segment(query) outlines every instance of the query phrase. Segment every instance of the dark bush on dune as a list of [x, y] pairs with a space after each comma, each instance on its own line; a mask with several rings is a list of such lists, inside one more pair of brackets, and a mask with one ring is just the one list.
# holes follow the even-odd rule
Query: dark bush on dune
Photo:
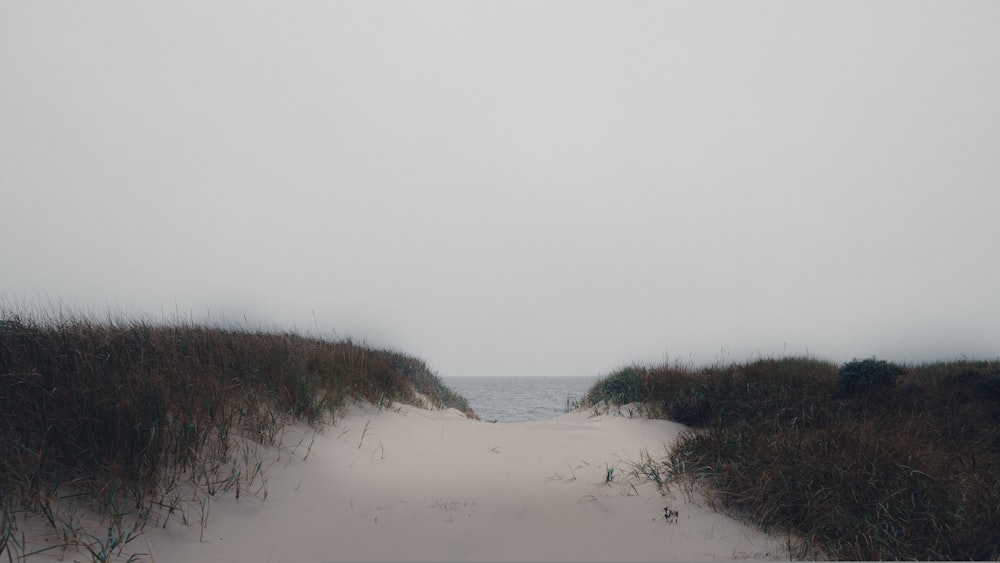
[[840, 381], [847, 393], [856, 393], [864, 390], [895, 385], [899, 377], [907, 373], [904, 368], [896, 364], [874, 358], [862, 360], [855, 359], [843, 365], [839, 372]]

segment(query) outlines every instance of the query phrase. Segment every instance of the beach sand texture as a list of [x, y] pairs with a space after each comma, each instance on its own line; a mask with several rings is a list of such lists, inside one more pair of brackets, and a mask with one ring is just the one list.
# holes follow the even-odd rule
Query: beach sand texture
[[[165, 528], [152, 528], [128, 547], [152, 551], [156, 562], [254, 562], [468, 560], [712, 560], [782, 558], [784, 538], [768, 536], [705, 507], [674, 485], [664, 496], [651, 481], [634, 477], [631, 463], [641, 461], [643, 450], [658, 458], [683, 426], [667, 421], [579, 411], [542, 422], [492, 424], [468, 419], [456, 410], [436, 411], [396, 404], [392, 408], [352, 407], [345, 417], [316, 436], [306, 459], [287, 457], [269, 470], [266, 501], [229, 495], [212, 504], [205, 528], [173, 522]], [[675, 520], [664, 517], [667, 506], [679, 513]]]

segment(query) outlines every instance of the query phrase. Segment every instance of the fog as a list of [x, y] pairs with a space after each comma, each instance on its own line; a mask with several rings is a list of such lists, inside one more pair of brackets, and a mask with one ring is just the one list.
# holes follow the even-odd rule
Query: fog
[[874, 355], [899, 362], [1000, 355], [1000, 3], [992, 2], [209, 2], [14, 2], [0, 3], [0, 301], [144, 318], [284, 329], [361, 341], [418, 355], [441, 375], [593, 375], [633, 362], [715, 362], [801, 353], [840, 362]]

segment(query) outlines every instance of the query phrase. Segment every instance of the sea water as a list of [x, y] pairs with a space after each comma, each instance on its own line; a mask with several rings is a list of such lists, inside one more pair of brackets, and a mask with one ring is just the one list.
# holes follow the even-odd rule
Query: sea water
[[559, 416], [566, 412], [567, 405], [582, 398], [599, 378], [595, 376], [578, 377], [562, 376], [501, 376], [495, 377], [453, 376], [441, 378], [445, 385], [466, 398], [473, 411], [484, 421], [511, 422], [540, 421]]

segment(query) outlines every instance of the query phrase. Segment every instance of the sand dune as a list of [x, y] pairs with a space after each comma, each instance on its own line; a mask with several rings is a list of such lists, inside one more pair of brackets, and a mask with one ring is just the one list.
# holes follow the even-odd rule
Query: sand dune
[[[683, 426], [670, 422], [577, 412], [544, 422], [493, 424], [471, 420], [456, 411], [434, 411], [400, 405], [389, 409], [354, 407], [341, 421], [316, 436], [306, 460], [296, 458], [270, 470], [266, 501], [228, 496], [212, 505], [205, 529], [173, 523], [165, 529], [152, 529], [132, 545], [151, 548], [156, 562], [295, 562], [351, 560], [698, 560], [781, 557], [783, 540], [764, 535], [696, 503], [688, 502], [677, 486], [663, 496], [652, 481], [636, 478], [630, 470], [646, 450], [656, 457]], [[665, 519], [665, 506], [680, 512], [675, 521]]]

